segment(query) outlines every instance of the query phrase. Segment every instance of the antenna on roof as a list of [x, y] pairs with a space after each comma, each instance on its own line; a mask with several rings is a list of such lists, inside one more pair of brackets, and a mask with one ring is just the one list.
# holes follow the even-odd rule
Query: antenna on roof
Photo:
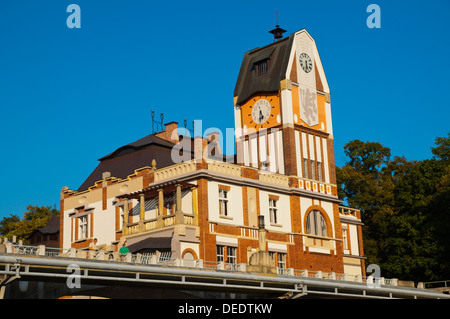
[[276, 23], [275, 29], [269, 31], [270, 34], [271, 32], [274, 36], [274, 42], [279, 39], [283, 38], [283, 33], [287, 32], [287, 31], [279, 27], [278, 22], [278, 15], [276, 10]]
[[152, 118], [152, 134], [156, 133], [155, 132], [155, 124], [156, 126], [156, 132], [162, 131], [164, 128], [164, 114], [162, 113], [160, 113], [160, 121], [155, 120], [155, 113], [153, 109], [151, 114]]

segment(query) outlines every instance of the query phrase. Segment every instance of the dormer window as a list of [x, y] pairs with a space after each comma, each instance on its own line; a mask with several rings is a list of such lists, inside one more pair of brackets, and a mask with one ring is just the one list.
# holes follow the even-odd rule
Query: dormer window
[[262, 75], [266, 73], [267, 73], [268, 69], [268, 59], [264, 59], [266, 60], [259, 61], [255, 63], [255, 71], [257, 76]]

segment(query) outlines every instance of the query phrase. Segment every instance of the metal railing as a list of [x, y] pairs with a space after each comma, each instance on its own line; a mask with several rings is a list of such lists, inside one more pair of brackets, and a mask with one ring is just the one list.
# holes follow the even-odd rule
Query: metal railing
[[[199, 259], [195, 260], [176, 258], [171, 257], [170, 252], [159, 254], [135, 254], [129, 253], [123, 254], [111, 251], [95, 251], [84, 249], [66, 249], [49, 247], [13, 244], [8, 244], [6, 253], [31, 256], [37, 256], [55, 258], [67, 258], [90, 259], [106, 262], [119, 262], [148, 265], [154, 265], [172, 267], [177, 267], [201, 269], [207, 271], [216, 271], [247, 272], [247, 265], [240, 263], [228, 263], [221, 261], [207, 261]], [[357, 275], [341, 274], [332, 272], [314, 271], [281, 267], [277, 267], [276, 272], [278, 276], [317, 278], [324, 279], [342, 281], [348, 281], [364, 283], [378, 284], [386, 286], [397, 286], [398, 280], [386, 278], [376, 278]], [[444, 285], [450, 284], [447, 280]]]

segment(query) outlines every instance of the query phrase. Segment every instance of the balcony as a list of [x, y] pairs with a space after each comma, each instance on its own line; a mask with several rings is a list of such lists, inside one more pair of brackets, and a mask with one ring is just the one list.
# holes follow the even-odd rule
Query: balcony
[[157, 230], [175, 226], [176, 225], [183, 225], [198, 226], [196, 215], [192, 214], [186, 214], [182, 212], [177, 213], [164, 216], [159, 216], [155, 218], [140, 221], [124, 225], [122, 229], [123, 235], [131, 235], [149, 231]]
[[[184, 182], [173, 181], [154, 186], [149, 187], [139, 191], [117, 196], [119, 200], [123, 201], [124, 217], [124, 222], [122, 226], [122, 235], [125, 236], [162, 229], [170, 227], [184, 226], [198, 226], [197, 210], [195, 204], [193, 213], [183, 213], [182, 206], [181, 195], [183, 190], [191, 190], [194, 204], [197, 200], [197, 194], [196, 185]], [[129, 220], [130, 215], [128, 201], [132, 199], [139, 199], [139, 221], [130, 223]], [[155, 209], [156, 213], [156, 217], [145, 219], [145, 205], [146, 201], [153, 201], [157, 200], [157, 205]], [[165, 198], [175, 198], [173, 209], [167, 209]], [[179, 231], [184, 232], [179, 227]]]

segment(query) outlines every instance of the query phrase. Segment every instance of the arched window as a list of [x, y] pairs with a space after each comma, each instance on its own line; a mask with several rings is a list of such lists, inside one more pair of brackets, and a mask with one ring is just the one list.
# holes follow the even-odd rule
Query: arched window
[[316, 210], [312, 210], [308, 215], [307, 218], [307, 234], [315, 235], [318, 236], [327, 237], [327, 228], [325, 220], [320, 211]]

